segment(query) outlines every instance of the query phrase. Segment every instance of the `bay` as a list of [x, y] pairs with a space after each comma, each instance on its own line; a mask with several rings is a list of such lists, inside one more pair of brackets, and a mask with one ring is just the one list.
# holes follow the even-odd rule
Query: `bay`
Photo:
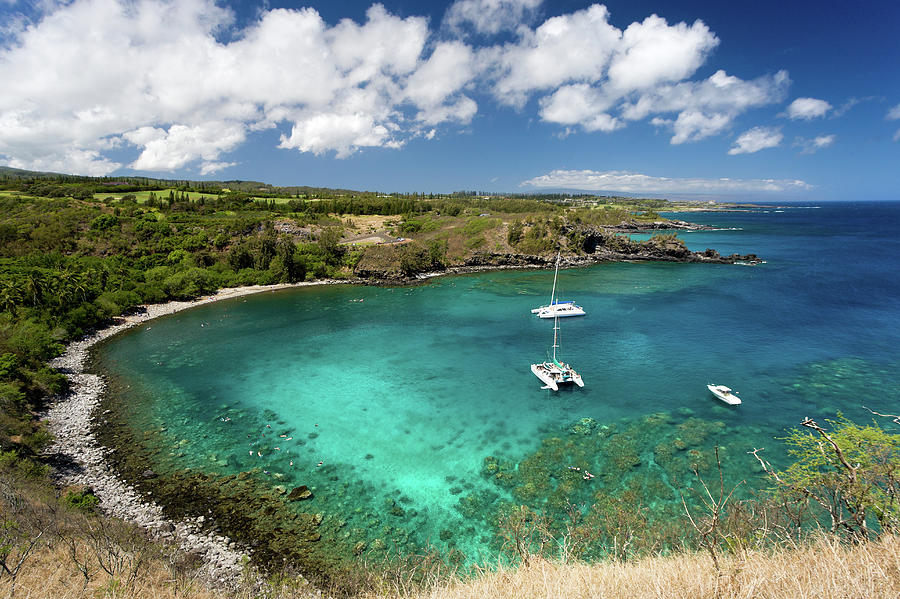
[[[807, 415], [821, 421], [840, 412], [860, 422], [872, 418], [864, 407], [895, 414], [900, 392], [899, 204], [857, 202], [691, 214], [689, 219], [719, 229], [679, 234], [691, 249], [758, 254], [766, 263], [757, 266], [644, 263], [607, 264], [559, 272], [560, 296], [577, 299], [588, 316], [561, 320], [561, 356], [582, 374], [586, 388], [550, 392], [530, 373], [529, 364], [544, 359], [552, 341], [552, 322], [538, 320], [529, 310], [548, 301], [553, 271], [506, 271], [435, 278], [411, 288], [324, 286], [268, 293], [215, 303], [157, 320], [103, 344], [97, 351], [97, 365], [111, 377], [135, 431], [155, 431], [148, 442], [165, 449], [156, 468], [192, 468], [221, 473], [251, 471], [272, 486], [310, 485], [315, 495], [303, 509], [320, 510], [366, 541], [401, 535], [410, 545], [461, 550], [470, 561], [487, 561], [498, 549], [495, 526], [498, 507], [522, 500], [550, 505], [537, 491], [547, 480], [519, 480], [514, 487], [497, 483], [491, 460], [507, 463], [512, 474], [541, 458], [540, 476], [555, 480], [572, 465], [572, 453], [548, 454], [554, 443], [575, 443], [583, 434], [619, 434], [635, 445], [633, 463], [621, 466], [622, 478], [656, 467], [666, 480], [661, 493], [647, 497], [656, 508], [677, 503], [675, 488], [690, 478], [690, 467], [675, 461], [692, 431], [702, 430], [695, 451], [707, 451], [712, 443], [727, 449], [730, 480], [747, 480], [747, 489], [764, 485], [747, 451], [760, 446], [777, 465], [785, 463], [779, 437]], [[709, 396], [708, 381], [739, 389], [745, 403], [730, 409]], [[586, 480], [577, 497], [589, 502], [593, 492], [617, 484], [613, 470], [599, 480]], [[622, 456], [593, 455], [590, 467], [600, 472]]]

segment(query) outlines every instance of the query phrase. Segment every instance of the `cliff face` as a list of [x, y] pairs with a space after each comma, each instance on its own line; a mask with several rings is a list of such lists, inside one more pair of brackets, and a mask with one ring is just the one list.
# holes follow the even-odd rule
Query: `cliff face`
[[[757, 263], [761, 261], [754, 254], [721, 256], [715, 249], [708, 249], [703, 252], [694, 252], [688, 249], [682, 240], [673, 235], [661, 235], [646, 241], [634, 241], [618, 233], [623, 226], [634, 223], [623, 223], [615, 227], [608, 228], [566, 225], [561, 229], [558, 243], [562, 250], [561, 264], [565, 267], [583, 266], [603, 262], [628, 261], [700, 262], [728, 264], [738, 262]], [[354, 272], [356, 276], [369, 282], [391, 284], [409, 282], [421, 277], [423, 273], [438, 272], [457, 273], [496, 269], [519, 268], [544, 268], [552, 266], [556, 259], [555, 253], [536, 255], [497, 251], [498, 252], [478, 251], [460, 260], [441, 265], [426, 258], [413, 244], [399, 248], [375, 248], [361, 258]], [[696, 226], [689, 223], [679, 223], [683, 229]]]
[[570, 249], [583, 253], [590, 258], [591, 262], [634, 260], [655, 261], [732, 263], [742, 261], [754, 263], [760, 261], [755, 254], [743, 255], [735, 254], [723, 256], [713, 249], [708, 249], [703, 252], [694, 252], [688, 249], [682, 240], [672, 235], [663, 235], [640, 242], [630, 240], [607, 229], [584, 227], [574, 227], [563, 231], [570, 243]]

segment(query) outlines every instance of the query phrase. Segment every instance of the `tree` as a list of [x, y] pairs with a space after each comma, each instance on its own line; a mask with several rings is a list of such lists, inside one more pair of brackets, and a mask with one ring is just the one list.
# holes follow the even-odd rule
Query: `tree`
[[873, 524], [885, 531], [897, 531], [900, 520], [900, 435], [887, 432], [876, 424], [861, 427], [839, 414], [837, 419], [825, 421], [833, 428], [830, 432], [808, 417], [800, 424], [813, 433], [795, 429], [785, 439], [789, 447], [788, 453], [797, 459], [790, 467], [779, 473], [758, 455], [760, 450], [754, 449], [753, 453], [766, 471], [782, 490], [813, 502], [823, 509], [830, 520], [829, 530], [833, 533], [844, 533], [855, 541], [867, 540], [873, 533]]
[[297, 261], [296, 252], [296, 246], [290, 239], [284, 238], [278, 241], [276, 249], [277, 257], [280, 258], [285, 280], [292, 283], [304, 279], [306, 274], [305, 263]]
[[507, 240], [510, 246], [516, 246], [522, 238], [524, 231], [524, 226], [521, 220], [517, 220], [509, 225], [508, 236]]
[[4, 311], [9, 312], [14, 318], [17, 314], [18, 308], [23, 299], [23, 292], [17, 281], [3, 281], [0, 285], [0, 311]]
[[343, 257], [346, 250], [340, 243], [343, 233], [343, 228], [336, 226], [329, 226], [322, 229], [317, 241], [327, 263], [333, 265], [339, 264]]
[[251, 268], [253, 265], [253, 257], [246, 245], [247, 244], [241, 243], [232, 248], [229, 253], [228, 260], [229, 266], [236, 271], [246, 268]]

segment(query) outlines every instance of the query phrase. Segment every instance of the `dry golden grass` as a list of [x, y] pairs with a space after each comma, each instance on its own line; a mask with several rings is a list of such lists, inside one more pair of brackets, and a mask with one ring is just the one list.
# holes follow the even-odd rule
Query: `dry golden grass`
[[[504, 569], [485, 573], [470, 580], [439, 583], [429, 590], [410, 593], [385, 592], [376, 596], [383, 599], [519, 599], [534, 598], [635, 599], [639, 598], [694, 599], [838, 599], [875, 599], [900, 597], [900, 537], [886, 536], [877, 542], [851, 547], [827, 538], [800, 549], [750, 552], [742, 557], [729, 556], [722, 559], [722, 576], [717, 576], [708, 555], [687, 554], [638, 560], [630, 563], [613, 563], [564, 565], [533, 559], [528, 567]], [[84, 598], [149, 599], [180, 597], [187, 599], [207, 599], [231, 597], [255, 598], [258, 594], [247, 589], [233, 593], [210, 590], [189, 574], [173, 572], [164, 559], [154, 559], [131, 584], [124, 582], [125, 576], [113, 578], [95, 567], [88, 583], [70, 559], [67, 547], [57, 545], [42, 548], [20, 573], [14, 597], [21, 599], [80, 599]], [[269, 588], [265, 595], [269, 599], [309, 597], [311, 592]], [[0, 580], [0, 596], [9, 597], [10, 581], [6, 576]]]
[[[210, 591], [206, 585], [191, 574], [173, 572], [162, 559], [152, 559], [142, 567], [133, 580], [129, 580], [130, 571], [125, 570], [114, 577], [101, 570], [95, 561], [89, 564], [89, 579], [79, 572], [69, 554], [69, 549], [61, 544], [56, 544], [52, 547], [44, 546], [30, 558], [18, 575], [13, 597], [17, 599], [79, 599], [86, 598], [135, 599], [150, 599], [180, 597], [187, 599], [220, 599], [223, 593]], [[10, 597], [11, 582], [7, 575], [0, 579], [0, 596]], [[86, 556], [90, 549], [82, 544], [78, 549]]]
[[810, 546], [797, 549], [747, 553], [743, 558], [731, 556], [722, 560], [722, 576], [717, 577], [710, 558], [703, 553], [643, 559], [632, 563], [604, 563], [593, 565], [560, 565], [532, 559], [531, 566], [489, 573], [465, 582], [452, 582], [426, 592], [412, 595], [413, 599], [517, 599], [534, 598], [635, 599], [639, 598], [694, 599], [713, 598], [746, 599], [829, 599], [900, 598], [900, 538], [888, 536], [863, 546], [849, 547], [825, 538]]

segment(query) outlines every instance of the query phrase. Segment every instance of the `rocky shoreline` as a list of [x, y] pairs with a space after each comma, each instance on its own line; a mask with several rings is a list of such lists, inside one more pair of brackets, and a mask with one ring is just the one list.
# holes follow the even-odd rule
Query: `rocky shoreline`
[[338, 283], [343, 281], [325, 280], [320, 282], [244, 287], [221, 290], [215, 294], [192, 301], [179, 301], [145, 306], [138, 313], [123, 317], [113, 325], [81, 340], [70, 343], [63, 354], [48, 364], [66, 375], [70, 383], [70, 392], [55, 398], [43, 418], [54, 436], [54, 443], [48, 450], [53, 456], [55, 478], [60, 487], [73, 486], [89, 489], [98, 497], [100, 509], [106, 514], [139, 525], [153, 538], [177, 545], [180, 550], [201, 556], [204, 574], [213, 586], [235, 588], [245, 582], [245, 565], [248, 552], [227, 537], [202, 531], [203, 517], [174, 522], [166, 518], [160, 505], [144, 497], [109, 467], [107, 457], [112, 450], [99, 444], [93, 431], [95, 421], [103, 415], [96, 412], [106, 385], [103, 377], [85, 371], [90, 349], [97, 343], [130, 328], [156, 318], [208, 303], [268, 291], [305, 286]]
[[[617, 233], [626, 232], [607, 227], [564, 226], [561, 232], [567, 244], [568, 253], [564, 250], [559, 264], [564, 268], [576, 268], [611, 262], [643, 262], [647, 261], [689, 263], [733, 264], [738, 263], [755, 265], [763, 262], [754, 254], [734, 254], [723, 256], [713, 249], [697, 252], [688, 249], [683, 241], [673, 236], [663, 236], [642, 242], [634, 241]], [[423, 272], [406, 275], [401, 273], [396, 261], [368, 262], [364, 260], [358, 264], [354, 274], [364, 283], [373, 284], [402, 285], [444, 274], [462, 274], [495, 270], [552, 268], [556, 260], [555, 254], [535, 255], [507, 252], [478, 251], [460, 264], [451, 265], [438, 272]], [[631, 233], [655, 230], [708, 230], [706, 226], [680, 221], [668, 221], [657, 223], [638, 223], [632, 222], [637, 228], [626, 231]], [[623, 221], [619, 227], [629, 224]]]

